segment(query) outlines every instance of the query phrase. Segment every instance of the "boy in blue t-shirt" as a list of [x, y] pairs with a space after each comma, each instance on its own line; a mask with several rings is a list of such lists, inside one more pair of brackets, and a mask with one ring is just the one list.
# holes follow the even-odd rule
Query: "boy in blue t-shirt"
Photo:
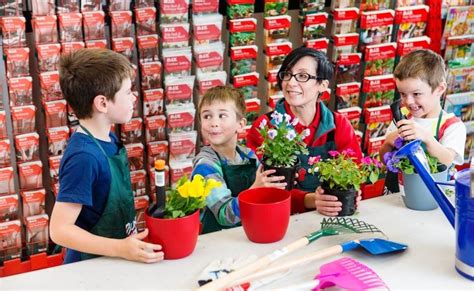
[[161, 250], [161, 246], [141, 241], [148, 235], [148, 229], [137, 234], [133, 195], [131, 190], [127, 156], [125, 149], [110, 130], [111, 126], [116, 123], [121, 124], [128, 122], [132, 118], [133, 105], [135, 98], [131, 91], [131, 84], [134, 72], [132, 66], [124, 56], [107, 49], [81, 49], [71, 54], [63, 56], [60, 61], [60, 84], [63, 95], [79, 120], [81, 126], [70, 138], [60, 166], [59, 176], [60, 188], [51, 218], [50, 229], [52, 241], [67, 248], [65, 263], [75, 262], [102, 255], [149, 263], [157, 262], [163, 259], [163, 252], [155, 252], [152, 250]]

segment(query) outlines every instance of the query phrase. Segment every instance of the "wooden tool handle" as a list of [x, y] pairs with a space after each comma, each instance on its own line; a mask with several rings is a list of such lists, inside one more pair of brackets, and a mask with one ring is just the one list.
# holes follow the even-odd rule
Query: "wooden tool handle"
[[243, 283], [250, 282], [254, 280], [262, 277], [267, 276], [284, 271], [290, 268], [308, 263], [317, 260], [329, 257], [343, 253], [343, 247], [340, 245], [336, 245], [317, 252], [309, 256], [302, 257], [268, 268], [264, 270], [241, 279], [233, 282], [232, 287]]
[[307, 245], [309, 243], [308, 238], [304, 237], [290, 244], [267, 255], [248, 265], [234, 271], [221, 278], [204, 285], [197, 289], [201, 291], [206, 290], [219, 290], [228, 287], [230, 287], [232, 283], [245, 277], [253, 273], [270, 264], [277, 259], [290, 253]]

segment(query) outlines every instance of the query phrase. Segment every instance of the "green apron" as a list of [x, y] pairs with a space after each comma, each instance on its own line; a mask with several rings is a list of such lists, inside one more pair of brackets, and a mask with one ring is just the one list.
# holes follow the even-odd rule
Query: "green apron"
[[[90, 231], [90, 233], [103, 237], [119, 239], [123, 239], [132, 234], [137, 233], [133, 193], [131, 189], [130, 174], [128, 166], [128, 160], [126, 150], [120, 143], [120, 149], [117, 155], [109, 157], [94, 136], [85, 128], [80, 126], [101, 150], [107, 158], [109, 164], [111, 175], [111, 182], [107, 200], [104, 210], [99, 220]], [[81, 253], [81, 261], [99, 256], [86, 253]]]
[[[438, 141], [439, 141], [439, 131], [441, 123], [443, 112], [443, 110], [441, 110], [439, 115], [438, 117], [436, 129], [434, 138]], [[422, 143], [421, 145], [424, 151], [427, 152], [426, 146], [425, 143]]]
[[[308, 155], [297, 155], [300, 162], [298, 173], [301, 175], [302, 169], [304, 170], [304, 181], [297, 181], [297, 188], [307, 192], [314, 192], [316, 188], [320, 185], [319, 175], [317, 173], [313, 174], [307, 173], [310, 166], [308, 163], [309, 157], [314, 156], [321, 156], [321, 159], [327, 159], [329, 156], [328, 152], [332, 150], [336, 150], [336, 145], [334, 139], [335, 128], [334, 121], [334, 114], [321, 103], [319, 105], [321, 120], [313, 139], [309, 144], [311, 144], [324, 134], [327, 134], [327, 138], [326, 143], [320, 146], [307, 146], [309, 153]], [[284, 104], [284, 98], [276, 105], [275, 111], [283, 114], [287, 113]], [[266, 114], [271, 121], [271, 112]]]
[[[257, 168], [257, 164], [256, 159], [250, 159], [248, 164], [236, 165], [221, 164], [223, 172], [223, 178], [226, 183], [227, 187], [231, 192], [232, 197], [236, 198], [241, 192], [250, 188], [255, 180]], [[201, 220], [203, 227], [202, 234], [221, 230], [231, 228], [236, 226], [240, 226], [240, 222], [236, 225], [230, 226], [223, 226], [218, 223], [214, 215], [210, 209], [206, 207], [203, 216]], [[240, 151], [238, 150], [238, 151], [240, 155]]]

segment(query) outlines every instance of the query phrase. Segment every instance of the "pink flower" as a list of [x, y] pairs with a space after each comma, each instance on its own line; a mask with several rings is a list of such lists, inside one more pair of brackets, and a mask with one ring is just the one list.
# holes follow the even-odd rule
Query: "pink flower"
[[343, 154], [350, 157], [355, 155], [355, 152], [351, 149], [349, 148], [345, 150], [342, 152]]
[[339, 155], [339, 152], [337, 151], [332, 150], [328, 152], [331, 157], [335, 157]]
[[363, 156], [362, 163], [368, 165], [372, 164], [372, 160], [370, 156], [365, 156], [364, 158]]
[[313, 165], [315, 163], [320, 161], [321, 157], [319, 156], [311, 156], [313, 157], [309, 157], [308, 162], [309, 165]]

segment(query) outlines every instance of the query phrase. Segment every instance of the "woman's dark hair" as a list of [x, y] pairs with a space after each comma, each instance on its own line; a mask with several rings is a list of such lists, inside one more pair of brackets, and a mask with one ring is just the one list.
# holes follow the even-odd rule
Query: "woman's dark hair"
[[317, 82], [321, 82], [322, 80], [326, 80], [331, 81], [333, 76], [333, 67], [332, 63], [328, 60], [327, 55], [321, 51], [306, 47], [299, 47], [290, 52], [290, 54], [286, 56], [279, 70], [277, 77], [277, 82], [279, 87], [282, 88], [281, 85], [282, 81], [279, 76], [279, 72], [285, 72], [289, 70], [302, 58], [308, 56], [312, 57], [316, 62], [316, 70]]

